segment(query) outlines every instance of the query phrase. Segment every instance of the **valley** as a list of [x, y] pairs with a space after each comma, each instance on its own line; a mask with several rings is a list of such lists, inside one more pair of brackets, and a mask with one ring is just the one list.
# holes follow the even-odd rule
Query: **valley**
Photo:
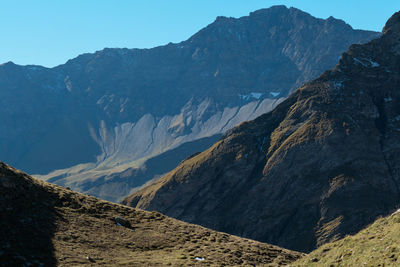
[[[149, 48], [105, 48], [93, 53], [85, 53], [54, 67], [15, 64], [11, 61], [0, 65], [0, 266], [288, 266], [400, 266], [400, 11], [393, 14], [380, 32], [355, 29], [344, 21], [330, 16], [325, 19], [315, 17], [297, 8], [277, 5], [236, 17], [220, 16], [185, 40]], [[95, 16], [111, 16], [107, 26], [123, 17], [125, 11], [113, 13], [119, 5], [105, 7], [99, 2], [84, 15], [84, 21], [78, 19], [83, 10], [75, 9], [76, 21], [83, 30], [94, 22], [103, 26], [101, 34], [105, 39], [113, 39], [100, 20], [93, 19], [92, 11], [103, 10]], [[125, 22], [138, 20], [137, 3], [129, 2]], [[377, 6], [369, 20], [375, 23], [380, 11], [389, 10], [390, 0], [384, 6]], [[365, 19], [369, 5], [363, 3], [363, 9], [352, 11], [352, 16]], [[66, 19], [52, 21], [64, 35], [69, 32], [58, 23]], [[142, 27], [143, 18], [125, 37]], [[174, 18], [163, 20], [162, 13], [156, 15], [168, 26]], [[188, 23], [205, 10], [197, 9]], [[341, 4], [336, 2], [331, 14], [336, 14]], [[112, 33], [128, 29], [124, 23]], [[65, 14], [65, 6], [53, 14]], [[14, 35], [8, 32], [6, 47]], [[230, 8], [238, 10], [240, 5], [231, 3]], [[146, 32], [153, 23], [146, 19]], [[169, 30], [163, 33], [172, 38], [173, 32]], [[85, 7], [84, 2], [70, 7]], [[53, 25], [47, 22], [40, 31]], [[32, 52], [26, 37], [26, 49]], [[19, 25], [10, 23], [10, 30]], [[214, 8], [223, 1], [212, 3]], [[323, 3], [324, 10], [331, 5]]]

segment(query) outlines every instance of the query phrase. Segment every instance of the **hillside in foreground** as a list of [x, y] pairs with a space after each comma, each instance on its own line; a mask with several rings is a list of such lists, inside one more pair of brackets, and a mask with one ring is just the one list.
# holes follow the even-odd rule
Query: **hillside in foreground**
[[299, 258], [301, 254], [270, 245], [218, 232], [170, 218], [156, 212], [148, 212], [104, 201], [35, 179], [0, 162], [0, 266], [76, 266], [80, 265], [131, 266], [194, 266], [200, 264], [209, 266], [256, 265], [276, 266], [289, 263]]
[[400, 266], [400, 213], [397, 212], [388, 217], [379, 219], [370, 226], [353, 236], [348, 236], [338, 241], [324, 245], [303, 258], [302, 258], [289, 266], [307, 266], [311, 267], [315, 266]]

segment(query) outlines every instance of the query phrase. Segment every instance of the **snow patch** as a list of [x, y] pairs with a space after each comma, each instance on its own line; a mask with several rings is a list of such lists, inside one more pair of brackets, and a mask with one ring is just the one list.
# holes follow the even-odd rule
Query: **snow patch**
[[274, 96], [272, 97], [276, 97], [281, 94], [279, 93], [281, 92], [270, 92], [270, 95]]
[[251, 93], [250, 95], [254, 98], [259, 99], [262, 95], [262, 93]]
[[390, 215], [392, 216], [396, 214], [400, 213], [400, 209], [397, 210], [393, 213]]
[[374, 67], [379, 67], [380, 66], [379, 63], [375, 62], [370, 60], [369, 63], [370, 61], [371, 67], [376, 68]]
[[379, 63], [376, 62], [370, 59], [366, 58], [362, 58], [358, 59], [359, 58], [353, 58], [354, 62], [358, 63], [365, 67], [370, 67], [375, 68], [380, 66]]
[[251, 93], [246, 95], [244, 94], [239, 94], [239, 98], [243, 99], [241, 100], [247, 100], [245, 101], [252, 99], [258, 99], [256, 100], [260, 99], [260, 98], [262, 95], [262, 93], [253, 92]]
[[361, 64], [362, 66], [366, 67], [366, 64], [362, 62], [358, 59], [357, 58], [353, 58], [354, 62]]

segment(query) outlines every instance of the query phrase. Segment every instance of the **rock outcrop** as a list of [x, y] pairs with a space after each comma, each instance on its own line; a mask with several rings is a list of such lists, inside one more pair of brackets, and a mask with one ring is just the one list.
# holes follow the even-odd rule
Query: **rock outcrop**
[[300, 251], [309, 251], [325, 243], [358, 231], [380, 216], [392, 212], [400, 203], [400, 27], [398, 12], [387, 23], [380, 38], [363, 45], [353, 45], [342, 56], [337, 66], [296, 91], [272, 111], [250, 122], [246, 122], [233, 129], [208, 150], [186, 161], [159, 180], [126, 199], [125, 204], [150, 210], [157, 210], [170, 216], [226, 232], [275, 244]]

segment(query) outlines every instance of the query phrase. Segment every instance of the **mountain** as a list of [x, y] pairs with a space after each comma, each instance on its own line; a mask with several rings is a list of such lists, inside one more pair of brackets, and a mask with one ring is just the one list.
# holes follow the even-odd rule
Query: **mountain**
[[252, 121], [243, 123], [230, 131], [208, 150], [183, 162], [175, 169], [154, 183], [142, 189], [124, 200], [124, 204], [161, 212], [169, 216], [215, 229], [300, 251], [309, 251], [325, 243], [359, 231], [379, 217], [390, 213], [400, 204], [400, 64], [400, 13], [396, 13], [389, 20], [384, 28], [382, 37], [363, 45], [353, 45], [342, 56], [337, 66], [313, 81], [298, 89], [272, 111]]
[[213, 231], [202, 227], [181, 222], [156, 212], [147, 212], [104, 201], [35, 179], [0, 162], [0, 266], [76, 266], [80, 265], [129, 266], [162, 266], [169, 265], [176, 266], [219, 265], [236, 265], [240, 264], [274, 266], [290, 263], [299, 258], [302, 254], [266, 244]]
[[361, 264], [367, 266], [398, 266], [400, 262], [399, 254], [400, 248], [400, 239], [398, 234], [400, 230], [400, 215], [398, 211], [387, 217], [379, 219], [370, 226], [353, 236], [348, 236], [345, 238], [335, 242], [324, 245], [311, 253], [292, 264], [287, 265], [292, 267], [297, 266], [307, 266], [311, 267], [324, 266], [360, 266]]
[[[142, 185], [142, 181], [156, 177], [174, 168], [179, 161], [159, 170], [154, 169], [149, 174], [147, 161], [175, 149], [187, 151], [180, 156], [181, 160], [212, 145], [218, 137], [241, 122], [252, 119], [272, 109], [294, 89], [336, 64], [340, 55], [350, 44], [366, 42], [381, 35], [375, 32], [354, 30], [344, 22], [331, 17], [325, 20], [316, 18], [298, 9], [275, 6], [267, 9], [261, 9], [241, 18], [218, 17], [215, 21], [185, 41], [149, 49], [105, 49], [92, 54], [84, 54], [63, 64], [50, 69], [39, 66], [19, 66], [10, 62], [0, 66], [0, 113], [2, 117], [0, 128], [0, 159], [45, 180], [114, 201], [128, 194], [132, 188]], [[190, 150], [180, 148], [191, 141]]]

